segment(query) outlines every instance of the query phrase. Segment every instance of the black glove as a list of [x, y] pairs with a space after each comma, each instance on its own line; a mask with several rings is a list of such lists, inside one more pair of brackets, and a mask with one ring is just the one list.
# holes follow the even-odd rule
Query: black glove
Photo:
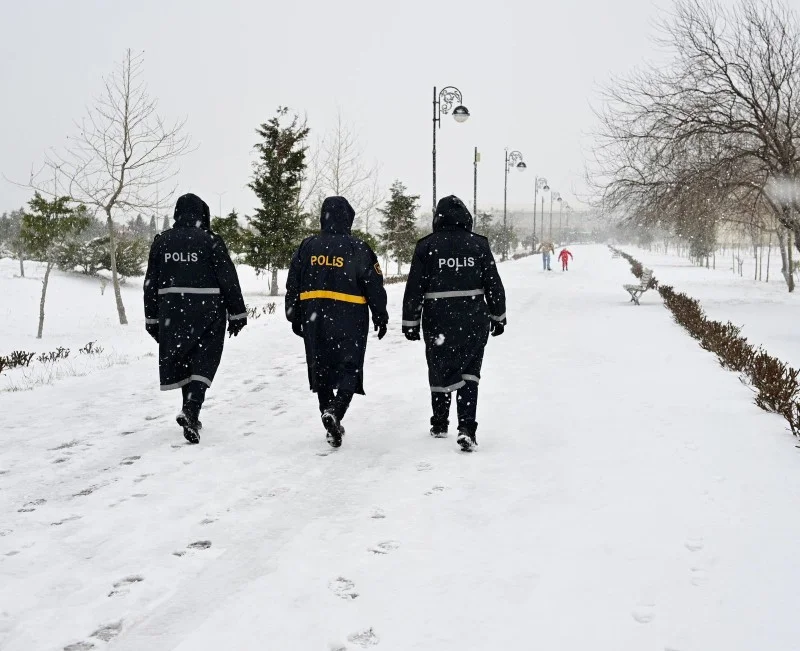
[[374, 329], [378, 334], [378, 339], [381, 340], [383, 339], [387, 332], [387, 325], [385, 324], [376, 324], [374, 325]]
[[297, 320], [292, 321], [292, 330], [298, 337], [303, 337], [303, 332], [302, 321], [299, 319], [295, 319]]
[[407, 340], [412, 341], [420, 341], [420, 330], [419, 326], [404, 326], [403, 329], [403, 333]]
[[237, 319], [229, 320], [228, 325], [228, 330], [229, 336], [238, 336], [239, 332], [247, 325], [247, 317]]
[[155, 324], [147, 323], [145, 326], [147, 332], [158, 344], [159, 340], [159, 324]]
[[505, 329], [505, 325], [501, 322], [497, 321], [491, 321], [491, 336], [495, 337], [503, 334]]

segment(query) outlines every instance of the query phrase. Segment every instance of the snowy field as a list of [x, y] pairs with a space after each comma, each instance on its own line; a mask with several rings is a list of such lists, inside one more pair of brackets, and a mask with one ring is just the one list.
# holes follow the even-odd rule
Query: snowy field
[[[796, 368], [800, 368], [800, 329], [795, 327], [800, 309], [800, 289], [790, 295], [780, 271], [780, 255], [776, 249], [771, 257], [770, 283], [754, 280], [754, 262], [751, 256], [746, 260], [743, 278], [732, 272], [733, 263], [730, 257], [717, 256], [716, 269], [695, 266], [685, 258], [655, 253], [633, 247], [623, 247], [621, 249], [632, 255], [646, 266], [652, 268], [658, 281], [671, 285], [699, 301], [709, 317], [725, 322], [729, 321], [742, 328], [742, 333], [751, 343], [763, 346], [768, 352]], [[658, 296], [646, 294], [653, 303]]]
[[[367, 397], [355, 397], [343, 447], [332, 454], [325, 443], [314, 396], [308, 391], [301, 343], [279, 313], [253, 322], [231, 341], [203, 413], [204, 430], [200, 446], [186, 446], [175, 422], [178, 394], [158, 392], [155, 345], [144, 332], [138, 282], [125, 289], [131, 326], [116, 326], [110, 289], [101, 297], [96, 282], [57, 276], [53, 282], [42, 350], [94, 340], [122, 356], [125, 362], [24, 392], [0, 393], [4, 445], [0, 446], [0, 647], [4, 651], [795, 651], [800, 647], [800, 452], [780, 417], [761, 411], [737, 378], [675, 326], [654, 292], [632, 307], [621, 285], [633, 281], [625, 260], [612, 260], [606, 247], [577, 247], [570, 273], [542, 273], [538, 256], [500, 265], [508, 294], [507, 334], [489, 342], [482, 383], [477, 452], [460, 453], [452, 437], [436, 441], [427, 434], [429, 411], [423, 346], [400, 335], [401, 285], [389, 286], [391, 327], [383, 342], [371, 337], [366, 366]], [[34, 347], [38, 283], [13, 278], [14, 262], [3, 261], [2, 350]], [[655, 267], [657, 276], [707, 303], [712, 293], [722, 310], [747, 316], [764, 309], [757, 299], [713, 292], [704, 296]], [[248, 277], [245, 299], [257, 305], [267, 302], [263, 288]], [[774, 332], [790, 331], [788, 312], [775, 316]], [[769, 340], [763, 342], [774, 354], [784, 354]]]

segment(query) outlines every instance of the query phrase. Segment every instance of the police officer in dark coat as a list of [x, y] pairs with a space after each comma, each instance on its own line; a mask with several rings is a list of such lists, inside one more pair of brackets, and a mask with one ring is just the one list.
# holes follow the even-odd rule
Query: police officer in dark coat
[[505, 292], [487, 239], [472, 232], [472, 216], [461, 200], [454, 195], [439, 200], [433, 222], [433, 233], [418, 242], [412, 262], [403, 302], [403, 332], [408, 340], [420, 340], [420, 325], [425, 339], [433, 413], [430, 435], [443, 438], [447, 435], [452, 392], [457, 390], [458, 443], [464, 451], [470, 451], [476, 444], [476, 414], [479, 382], [484, 350], [490, 331], [493, 337], [502, 334], [506, 324]]
[[161, 390], [183, 389], [183, 408], [176, 421], [184, 428], [184, 436], [191, 443], [198, 443], [201, 424], [198, 419], [207, 389], [211, 384], [221, 359], [224, 342], [226, 318], [230, 335], [237, 335], [247, 323], [247, 313], [236, 271], [223, 240], [210, 230], [210, 212], [207, 204], [194, 194], [186, 194], [179, 198], [175, 207], [173, 228], [157, 235], [152, 245], [144, 285], [144, 301], [147, 332], [159, 343], [159, 363]]
[[328, 443], [335, 448], [340, 446], [344, 432], [341, 422], [355, 393], [363, 394], [363, 367], [369, 327], [369, 310], [380, 340], [387, 332], [388, 317], [382, 273], [376, 255], [367, 244], [350, 235], [355, 212], [344, 197], [328, 197], [323, 203], [321, 211], [321, 232], [304, 240], [293, 257], [288, 274], [285, 304], [287, 318], [292, 324], [293, 331], [304, 339], [310, 387], [317, 394]]

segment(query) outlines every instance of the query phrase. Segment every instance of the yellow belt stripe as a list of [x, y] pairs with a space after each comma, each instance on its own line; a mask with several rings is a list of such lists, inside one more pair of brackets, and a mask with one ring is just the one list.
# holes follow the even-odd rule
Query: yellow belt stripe
[[331, 291], [321, 290], [302, 292], [300, 295], [300, 300], [320, 299], [329, 299], [358, 304], [367, 304], [367, 300], [366, 297]]

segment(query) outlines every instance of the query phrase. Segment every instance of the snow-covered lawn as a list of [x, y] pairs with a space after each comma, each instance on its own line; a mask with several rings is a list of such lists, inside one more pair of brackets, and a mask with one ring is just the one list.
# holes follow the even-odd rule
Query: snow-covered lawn
[[[400, 332], [401, 286], [389, 286], [391, 327], [385, 340], [370, 339], [366, 371], [367, 396], [353, 401], [343, 448], [329, 454], [306, 377], [301, 344], [279, 314], [260, 318], [228, 345], [204, 414], [202, 444], [187, 447], [174, 420], [178, 395], [158, 392], [155, 358], [142, 356], [156, 348], [142, 329], [138, 285], [125, 291], [132, 324], [126, 332], [114, 323], [113, 300], [91, 285], [74, 313], [51, 305], [46, 337], [59, 331], [83, 345], [90, 331], [100, 343], [131, 351], [131, 362], [21, 393], [0, 393], [3, 433], [0, 457], [0, 647], [5, 651], [104, 649], [140, 651], [283, 650], [430, 650], [787, 651], [799, 649], [800, 623], [794, 608], [800, 584], [800, 455], [781, 418], [756, 408], [750, 391], [675, 325], [655, 294], [649, 292], [637, 309], [620, 286], [632, 280], [625, 260], [612, 260], [606, 247], [575, 247], [571, 272], [541, 272], [538, 256], [500, 266], [509, 296], [509, 330], [489, 343], [481, 388], [477, 453], [459, 453], [453, 437], [436, 441], [427, 434], [429, 410], [423, 347], [405, 341]], [[1, 287], [10, 307], [25, 280], [7, 279]], [[2, 349], [24, 347], [36, 340], [5, 342]], [[35, 310], [22, 321], [35, 334]]]
[[[711, 318], [725, 322], [729, 321], [742, 328], [742, 333], [751, 343], [762, 346], [771, 354], [796, 368], [800, 368], [800, 330], [797, 326], [800, 309], [800, 296], [797, 292], [789, 294], [780, 272], [780, 255], [773, 250], [769, 283], [753, 280], [753, 259], [747, 259], [743, 277], [733, 273], [731, 257], [717, 256], [715, 269], [694, 266], [687, 259], [672, 255], [659, 254], [636, 248], [622, 246], [623, 250], [632, 255], [646, 266], [652, 268], [658, 281], [668, 284], [698, 300]], [[644, 295], [654, 302], [658, 297], [653, 293]]]

